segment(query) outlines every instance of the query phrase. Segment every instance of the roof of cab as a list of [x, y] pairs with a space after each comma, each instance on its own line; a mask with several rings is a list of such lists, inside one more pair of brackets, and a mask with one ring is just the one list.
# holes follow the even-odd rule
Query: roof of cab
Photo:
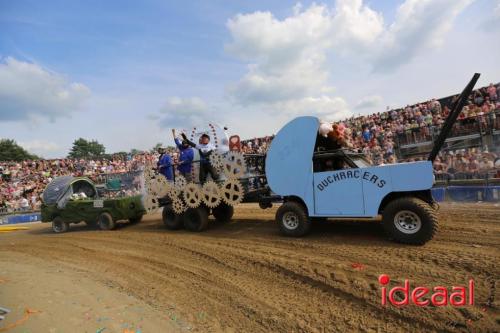
[[94, 186], [93, 182], [89, 179], [85, 177], [77, 177], [66, 175], [68, 176], [61, 176], [53, 179], [46, 187], [42, 194], [42, 199], [45, 204], [55, 204], [66, 191], [68, 187], [77, 181], [85, 181], [89, 183]]
[[284, 126], [276, 135], [272, 142], [266, 158], [266, 175], [269, 186], [274, 193], [284, 196], [289, 195], [296, 195], [302, 198], [306, 197], [306, 192], [310, 184], [312, 175], [312, 159], [319, 126], [319, 119], [315, 117], [308, 116], [295, 118]]

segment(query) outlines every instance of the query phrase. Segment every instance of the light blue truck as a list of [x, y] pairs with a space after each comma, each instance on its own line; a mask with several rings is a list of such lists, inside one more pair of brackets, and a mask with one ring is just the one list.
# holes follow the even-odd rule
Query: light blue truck
[[300, 117], [291, 121], [281, 129], [273, 140], [265, 161], [265, 173], [268, 185], [272, 192], [284, 201], [276, 213], [276, 220], [283, 234], [297, 237], [305, 235], [309, 230], [314, 219], [335, 218], [374, 218], [381, 215], [383, 227], [390, 238], [396, 241], [409, 244], [423, 244], [432, 239], [438, 228], [438, 221], [436, 213], [437, 205], [432, 198], [430, 190], [434, 182], [433, 168], [432, 164], [479, 77], [476, 73], [473, 78], [456, 101], [454, 107], [442, 128], [439, 136], [427, 161], [376, 166], [371, 166], [362, 155], [345, 149], [330, 151], [317, 151], [317, 139], [320, 122], [316, 117]]

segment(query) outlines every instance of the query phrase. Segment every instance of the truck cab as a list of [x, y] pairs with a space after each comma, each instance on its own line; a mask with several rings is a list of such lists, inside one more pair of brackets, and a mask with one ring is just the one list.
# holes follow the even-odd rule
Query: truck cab
[[384, 227], [391, 238], [401, 242], [413, 244], [423, 244], [432, 238], [436, 232], [438, 223], [435, 212], [435, 204], [430, 193], [434, 179], [432, 161], [425, 161], [377, 166], [372, 166], [361, 154], [345, 149], [317, 151], [318, 130], [321, 122], [316, 117], [298, 117], [291, 121], [278, 132], [271, 145], [266, 158], [266, 173], [268, 185], [273, 192], [283, 197], [284, 203], [278, 210], [276, 218], [282, 232], [290, 236], [303, 236], [308, 232], [313, 218], [375, 218], [382, 214]]

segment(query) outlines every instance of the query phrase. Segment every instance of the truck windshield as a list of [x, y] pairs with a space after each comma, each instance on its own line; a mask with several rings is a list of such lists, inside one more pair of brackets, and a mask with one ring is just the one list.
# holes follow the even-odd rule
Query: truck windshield
[[351, 156], [352, 161], [355, 163], [358, 168], [364, 168], [369, 167], [372, 165], [366, 159], [360, 156]]

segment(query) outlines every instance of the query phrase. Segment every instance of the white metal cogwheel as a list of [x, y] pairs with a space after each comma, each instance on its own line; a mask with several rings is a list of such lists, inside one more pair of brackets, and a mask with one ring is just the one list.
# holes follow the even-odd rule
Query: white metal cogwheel
[[183, 195], [184, 200], [187, 206], [192, 208], [196, 208], [201, 204], [202, 200], [202, 196], [200, 188], [200, 186], [196, 184], [192, 183], [188, 183], [184, 188]]
[[160, 197], [163, 197], [167, 195], [169, 191], [169, 187], [173, 186], [173, 184], [170, 180], [169, 182], [165, 177], [159, 177], [157, 180], [157, 192]]
[[158, 199], [154, 197], [149, 195], [145, 195], [144, 197], [143, 195], [143, 201], [144, 207], [146, 210], [148, 214], [150, 214], [154, 213], [159, 209], [159, 205], [157, 200]]
[[174, 184], [177, 189], [181, 191], [185, 188], [187, 184], [187, 180], [181, 175], [177, 175], [179, 176], [176, 176]]
[[186, 211], [187, 208], [183, 201], [179, 198], [177, 198], [172, 201], [172, 207], [173, 211], [177, 214], [181, 214]]
[[202, 188], [202, 195], [203, 201], [207, 207], [211, 208], [215, 208], [216, 207], [220, 204], [221, 200], [220, 192], [219, 187], [216, 183], [210, 180], [205, 183]]
[[170, 184], [172, 185], [168, 186], [166, 195], [171, 199], [174, 200], [180, 196], [178, 195], [182, 192], [173, 184]]
[[232, 206], [239, 204], [243, 200], [244, 196], [244, 192], [243, 187], [240, 182], [236, 179], [230, 179], [225, 180], [221, 187], [222, 200], [228, 204]]
[[246, 163], [243, 155], [239, 152], [230, 151], [226, 156], [223, 167], [226, 177], [231, 178], [239, 178], [244, 176], [246, 172]]
[[213, 151], [210, 155], [210, 164], [218, 171], [222, 171], [224, 166], [224, 157], [221, 153], [217, 151]]

